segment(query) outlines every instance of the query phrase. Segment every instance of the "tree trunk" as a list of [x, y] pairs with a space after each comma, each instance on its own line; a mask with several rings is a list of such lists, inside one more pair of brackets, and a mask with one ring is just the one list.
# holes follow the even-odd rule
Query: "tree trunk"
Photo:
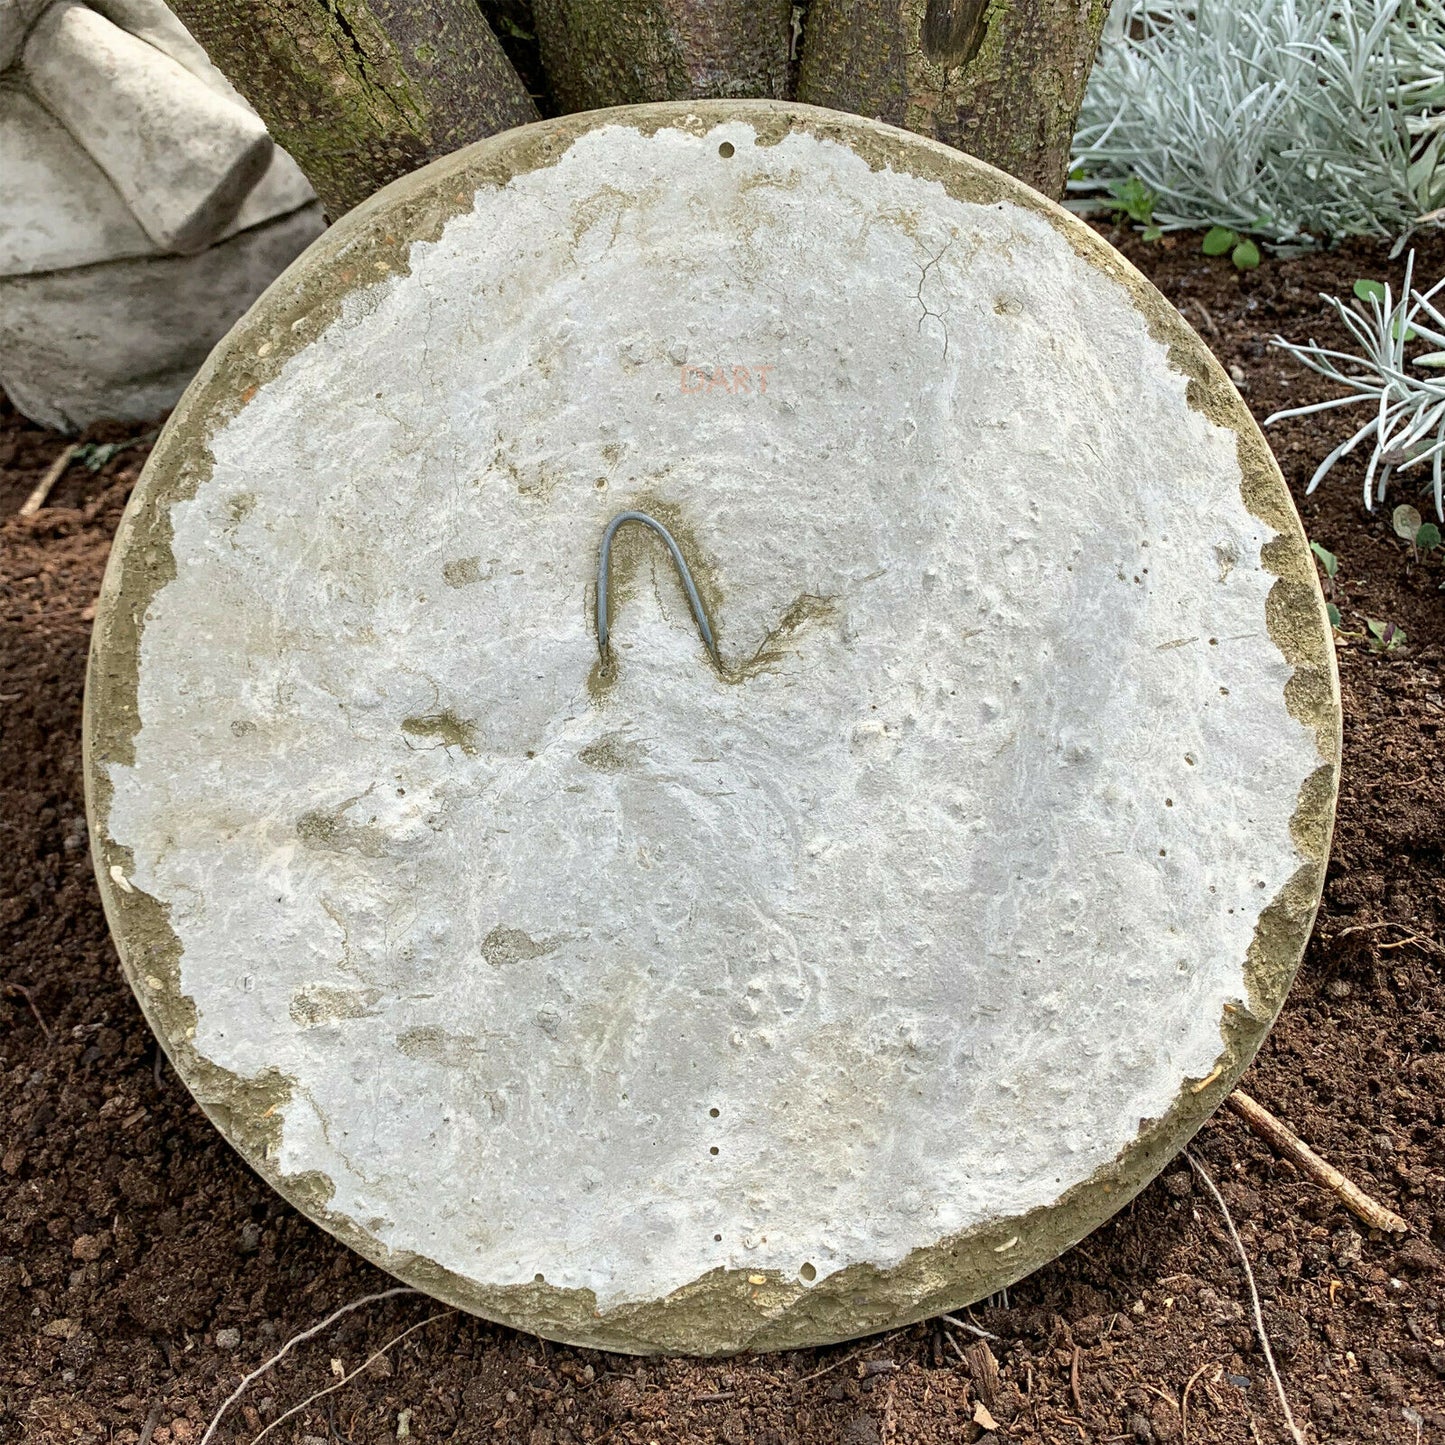
[[275, 140], [292, 154], [318, 193], [329, 216], [335, 218], [390, 181], [469, 142], [538, 118], [534, 105], [473, 0], [252, 0], [169, 0], [174, 10], [224, 73], [261, 115]]
[[1056, 199], [1063, 194], [1077, 115], [1110, 0], [812, 0], [807, 19], [798, 99], [901, 125], [979, 157]]
[[786, 91], [791, 34], [791, 0], [535, 0], [534, 13], [545, 70], [564, 112], [670, 99], [757, 97], [782, 98]]

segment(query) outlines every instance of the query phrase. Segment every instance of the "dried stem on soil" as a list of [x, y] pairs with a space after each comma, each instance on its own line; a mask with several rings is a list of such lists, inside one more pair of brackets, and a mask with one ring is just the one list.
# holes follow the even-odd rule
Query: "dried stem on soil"
[[318, 1400], [342, 1388], [383, 1356], [392, 1348], [420, 1329], [431, 1323], [448, 1318], [456, 1314], [456, 1310], [446, 1310], [414, 1324], [387, 1342], [371, 1355], [357, 1368], [343, 1375], [334, 1384], [316, 1392], [278, 1417], [253, 1438], [250, 1445], [258, 1445], [261, 1440], [285, 1421], [302, 1411]]
[[153, 1405], [145, 1421], [139, 1438], [138, 1445], [149, 1445], [159, 1422], [164, 1403], [158, 1399]]
[[78, 449], [78, 444], [70, 444], [58, 455], [19, 508], [19, 517], [26, 518], [35, 515], [44, 505], [52, 489], [64, 473]]
[[1407, 1233], [1409, 1227], [1404, 1219], [1368, 1196], [1343, 1174], [1317, 1155], [1282, 1122], [1245, 1092], [1236, 1089], [1225, 1101], [1252, 1129], [1317, 1183], [1330, 1190], [1353, 1212], [1370, 1227], [1391, 1233]]
[[985, 1340], [997, 1341], [1000, 1337], [973, 1323], [962, 1320], [951, 1314], [945, 1314], [939, 1317], [944, 1323], [965, 1331]]
[[1306, 1445], [1305, 1437], [1295, 1422], [1275, 1360], [1263, 1317], [1262, 1308], [1249, 1258], [1226, 1203], [1213, 1178], [1191, 1151], [1185, 1150], [1185, 1156], [1192, 1168], [1208, 1188], [1223, 1217], [1242, 1264], [1251, 1299], [1255, 1323], [1262, 1350], [1292, 1438], [1299, 1445]]
[[850, 1353], [812, 1373], [802, 1377], [796, 1383], [801, 1384], [820, 1377], [856, 1358], [864, 1352], [866, 1346], [855, 1350]]
[[200, 1445], [208, 1445], [225, 1414], [252, 1383], [270, 1370], [297, 1345], [316, 1336], [345, 1315], [372, 1302], [405, 1295], [417, 1295], [422, 1292], [406, 1287], [398, 1287], [359, 1298], [339, 1308], [317, 1324], [293, 1337], [275, 1354], [246, 1376], [218, 1410], [201, 1438]]
[[36, 1021], [47, 1042], [53, 1041], [53, 1034], [45, 1019], [40, 1012], [29, 989], [19, 984], [7, 982], [4, 986], [4, 992], [24, 999]]
[[1187, 1445], [1188, 1439], [1188, 1407], [1190, 1394], [1194, 1386], [1200, 1378], [1212, 1365], [1218, 1367], [1218, 1362], [1211, 1360], [1202, 1365], [1191, 1375], [1182, 1392], [1180, 1409], [1181, 1417], [1181, 1429], [1182, 1445]]

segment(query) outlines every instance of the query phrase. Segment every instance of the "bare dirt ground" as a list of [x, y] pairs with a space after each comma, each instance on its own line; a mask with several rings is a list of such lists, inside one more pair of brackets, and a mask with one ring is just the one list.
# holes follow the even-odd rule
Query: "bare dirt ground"
[[[277, 1200], [224, 1144], [167, 1069], [118, 971], [90, 873], [79, 762], [80, 711], [90, 615], [113, 532], [147, 447], [68, 469], [46, 508], [21, 520], [18, 505], [66, 442], [0, 410], [0, 1292], [0, 1441], [192, 1445], [241, 1376], [335, 1308], [392, 1283]], [[1194, 1149], [1222, 1186], [1252, 1259], [1286, 1390], [1309, 1439], [1350, 1442], [1445, 1442], [1445, 856], [1444, 570], [1415, 562], [1382, 514], [1364, 513], [1354, 464], [1306, 500], [1303, 483], [1348, 423], [1336, 412], [1271, 430], [1310, 534], [1340, 557], [1336, 599], [1352, 632], [1369, 616], [1403, 626], [1408, 645], [1385, 656], [1344, 640], [1345, 769], [1334, 855], [1319, 922], [1294, 991], [1244, 1086], [1363, 1187], [1409, 1220], [1404, 1240], [1372, 1234], [1226, 1112], [1204, 1127]], [[483, 1441], [552, 1444], [884, 1445], [888, 1442], [1274, 1442], [1288, 1439], [1253, 1330], [1240, 1266], [1217, 1211], [1180, 1160], [1103, 1230], [972, 1317], [996, 1336], [997, 1387], [986, 1359], [959, 1357], [971, 1339], [934, 1322], [833, 1349], [715, 1362], [629, 1359], [546, 1344], [403, 1295], [364, 1306], [305, 1343], [242, 1397], [215, 1438], [304, 1442]], [[1340, 336], [1315, 293], [1403, 272], [1374, 246], [1264, 265], [1247, 276], [1199, 254], [1197, 236], [1150, 246], [1116, 236], [1236, 373], [1256, 415], [1328, 392], [1266, 342], [1272, 334]], [[282, 1416], [410, 1328], [380, 1361], [287, 1419]], [[1445, 275], [1445, 240], [1421, 246], [1420, 275]], [[151, 428], [98, 427], [85, 440], [115, 442]]]

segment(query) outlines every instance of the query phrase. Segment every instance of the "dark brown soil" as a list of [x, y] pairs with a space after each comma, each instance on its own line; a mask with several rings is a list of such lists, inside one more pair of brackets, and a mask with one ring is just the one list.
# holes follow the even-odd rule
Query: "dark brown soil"
[[[112, 533], [144, 451], [120, 453], [97, 473], [74, 464], [37, 518], [21, 522], [17, 506], [63, 442], [5, 412], [0, 418], [0, 890], [0, 1441], [197, 1442], [223, 1397], [292, 1335], [389, 1281], [280, 1202], [227, 1148], [165, 1067], [115, 965], [86, 850], [78, 740], [88, 621]], [[272, 1440], [574, 1442], [854, 1445], [955, 1440], [1277, 1442], [1287, 1437], [1250, 1320], [1242, 1273], [1217, 1212], [1181, 1161], [1085, 1244], [972, 1315], [993, 1333], [1002, 1388], [989, 1392], [987, 1361], [959, 1359], [971, 1339], [930, 1323], [849, 1346], [717, 1363], [628, 1359], [548, 1345], [405, 1296], [366, 1305], [302, 1346], [245, 1394], [216, 1437], [244, 1442], [412, 1325], [421, 1325], [380, 1362], [280, 1425]], [[1412, 1228], [1404, 1242], [1366, 1232], [1343, 1208], [1223, 1112], [1202, 1131], [1194, 1147], [1227, 1196], [1253, 1263], [1286, 1390], [1310, 1439], [1410, 1444], [1445, 1439], [1445, 984], [1445, 770], [1441, 764], [1445, 606], [1441, 565], [1418, 566], [1387, 523], [1361, 510], [1359, 465], [1348, 465], [1301, 507], [1309, 533], [1340, 557], [1337, 598], [1351, 632], [1368, 616], [1403, 625], [1409, 645], [1385, 656], [1350, 638], [1339, 649], [1346, 707], [1344, 787], [1325, 905], [1294, 992], [1245, 1085]], [[1368, 246], [1264, 266], [1242, 277], [1183, 237], [1160, 246], [1119, 238], [1237, 374], [1257, 415], [1326, 391], [1266, 342], [1268, 337], [1336, 334], [1315, 293], [1402, 271]], [[1276, 428], [1272, 439], [1296, 492], [1346, 424], [1337, 413]], [[1423, 275], [1445, 275], [1445, 240], [1422, 252]], [[974, 1422], [980, 1403], [1000, 1424], [991, 1435]]]

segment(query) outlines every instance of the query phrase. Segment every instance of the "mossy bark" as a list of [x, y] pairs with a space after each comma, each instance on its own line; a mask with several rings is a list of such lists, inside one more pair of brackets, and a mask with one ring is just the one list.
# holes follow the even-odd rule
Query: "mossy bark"
[[1110, 0], [812, 0], [808, 13], [797, 99], [879, 119], [952, 145], [1006, 171], [1053, 198], [1063, 195], [1074, 127]]
[[652, 101], [705, 98], [782, 98], [786, 90], [791, 36], [791, 0], [534, 0], [534, 15], [545, 68], [554, 93], [565, 112]]
[[294, 156], [334, 220], [390, 181], [468, 143], [537, 118], [535, 106], [473, 0], [260, 0], [244, 7], [232, 0], [169, 0], [173, 8], [216, 63], [265, 120], [274, 138]]

